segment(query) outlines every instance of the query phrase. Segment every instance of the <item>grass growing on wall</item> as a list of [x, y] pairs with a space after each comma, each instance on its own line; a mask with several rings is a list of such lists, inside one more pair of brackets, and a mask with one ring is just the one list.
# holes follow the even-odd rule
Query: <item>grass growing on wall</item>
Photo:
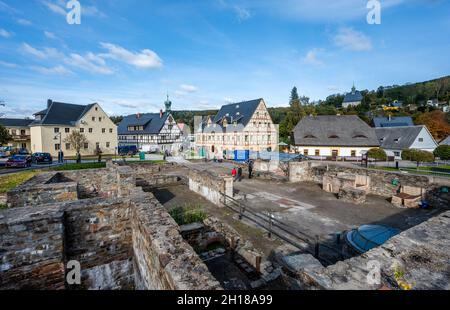
[[176, 221], [178, 225], [184, 225], [193, 223], [198, 222], [203, 222], [207, 217], [207, 215], [204, 210], [200, 205], [186, 205], [183, 207], [176, 207], [174, 208], [169, 212], [172, 217]]
[[36, 171], [26, 171], [22, 172], [8, 175], [4, 175], [0, 177], [0, 193], [5, 193], [11, 190], [32, 178], [33, 177], [39, 172]]

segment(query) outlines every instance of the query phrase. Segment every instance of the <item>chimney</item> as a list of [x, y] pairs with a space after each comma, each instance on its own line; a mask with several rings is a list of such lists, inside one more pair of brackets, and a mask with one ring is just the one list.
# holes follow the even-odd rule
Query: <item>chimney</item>
[[47, 108], [50, 108], [51, 104], [52, 106], [53, 101], [50, 99], [48, 99], [47, 102]]
[[164, 117], [163, 116], [163, 110], [161, 108], [160, 113], [160, 118]]

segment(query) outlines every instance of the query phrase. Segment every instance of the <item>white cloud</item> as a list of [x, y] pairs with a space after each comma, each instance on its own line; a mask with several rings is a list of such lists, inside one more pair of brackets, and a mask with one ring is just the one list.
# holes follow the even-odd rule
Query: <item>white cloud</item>
[[319, 66], [324, 64], [323, 61], [322, 61], [318, 59], [318, 54], [323, 51], [322, 50], [317, 48], [309, 51], [307, 53], [303, 60], [306, 64], [315, 65], [319, 65]]
[[0, 37], [7, 38], [11, 37], [12, 35], [13, 34], [9, 32], [2, 28], [0, 28]]
[[66, 59], [66, 63], [92, 73], [104, 74], [107, 75], [115, 72], [104, 63], [103, 58], [102, 60], [97, 56], [91, 53], [87, 53], [85, 57], [75, 53], [70, 54], [70, 58]]
[[23, 43], [21, 47], [21, 51], [25, 53], [29, 54], [38, 58], [43, 59], [47, 58], [47, 56], [44, 52], [37, 49], [33, 47], [26, 43]]
[[18, 24], [24, 26], [28, 26], [32, 25], [32, 22], [26, 19], [21, 18], [16, 20]]
[[135, 67], [141, 69], [150, 69], [159, 68], [163, 66], [163, 62], [159, 56], [153, 51], [148, 49], [145, 49], [137, 53], [128, 50], [120, 46], [114, 44], [108, 43], [101, 43], [102, 47], [108, 50], [108, 54], [101, 54], [100, 57], [110, 58], [122, 61]]
[[[365, 21], [365, 17], [368, 11], [366, 7], [367, 1], [363, 0], [283, 0], [284, 1], [276, 0], [227, 0], [228, 6], [240, 6], [245, 5], [247, 10], [261, 12], [264, 14], [276, 15], [285, 18], [313, 22], [328, 22], [332, 21], [337, 22], [358, 19]], [[406, 3], [406, 0], [382, 0], [382, 7], [383, 10]], [[218, 1], [223, 4], [224, 0]]]
[[182, 84], [181, 86], [180, 84], [180, 89], [185, 92], [190, 93], [194, 93], [198, 91], [198, 88], [195, 86], [186, 84]]
[[67, 13], [64, 7], [61, 2], [57, 3], [49, 1], [42, 1], [42, 4], [46, 6], [48, 9], [54, 13], [65, 16], [67, 15]]
[[372, 50], [373, 46], [370, 38], [365, 35], [361, 32], [355, 30], [351, 28], [341, 28], [338, 32], [333, 39], [335, 45], [346, 50], [357, 51], [367, 51]]
[[98, 8], [94, 6], [90, 6], [82, 5], [81, 7], [81, 11], [82, 15], [88, 16], [92, 16], [104, 18], [107, 17], [106, 14], [105, 14], [99, 10], [98, 9]]
[[234, 9], [239, 20], [242, 21], [249, 19], [251, 16], [251, 14], [249, 10], [245, 8], [238, 6], [234, 6]]
[[0, 65], [8, 68], [16, 68], [19, 66], [16, 64], [3, 61], [0, 61]]
[[56, 35], [53, 33], [48, 31], [44, 31], [44, 34], [46, 38], [54, 40], [57, 39]]
[[35, 66], [31, 67], [33, 70], [42, 74], [49, 75], [68, 75], [72, 74], [72, 72], [63, 66], [59, 65], [59, 66], [48, 68], [47, 67]]
[[26, 43], [22, 43], [20, 50], [24, 53], [26, 53], [40, 59], [62, 59], [66, 56], [54, 48], [45, 48], [41, 50], [37, 49]]
[[5, 3], [6, 2], [0, 1], [0, 11], [6, 12], [10, 14], [17, 14], [21, 11], [19, 11]]
[[226, 0], [219, 0], [218, 2], [221, 7], [227, 10], [233, 10], [236, 15], [239, 21], [243, 21], [248, 19], [252, 17], [250, 10], [243, 6], [243, 5], [240, 1]]
[[113, 104], [126, 108], [129, 108], [134, 109], [139, 107], [139, 104], [130, 102], [125, 100], [115, 100], [117, 101], [113, 101]]
[[[68, 1], [61, 0], [53, 1], [47, 0], [43, 0], [42, 3], [45, 6], [51, 11], [54, 13], [61, 15], [66, 16], [68, 11], [66, 8], [66, 2]], [[100, 11], [97, 7], [93, 6], [85, 5], [82, 2], [81, 7], [81, 15], [84, 16], [97, 17], [99, 17], [103, 18], [108, 16], [107, 15]]]
[[[72, 53], [68, 56], [65, 55], [57, 50], [53, 48], [48, 48], [38, 49], [24, 42], [21, 47], [22, 52], [33, 56], [41, 60], [51, 60], [49, 59], [60, 61], [67, 65], [75, 67], [91, 73], [104, 74], [111, 74], [115, 72], [112, 69], [108, 67], [104, 59], [95, 54], [91, 52], [86, 53], [85, 56], [76, 53]], [[61, 68], [59, 68], [59, 72], [62, 72]]]

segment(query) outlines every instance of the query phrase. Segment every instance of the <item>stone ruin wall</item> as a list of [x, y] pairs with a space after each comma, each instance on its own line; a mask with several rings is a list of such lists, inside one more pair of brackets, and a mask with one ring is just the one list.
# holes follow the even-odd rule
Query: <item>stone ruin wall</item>
[[202, 196], [213, 203], [219, 206], [222, 205], [223, 198], [223, 193], [230, 197], [233, 197], [233, 178], [229, 176], [217, 176], [207, 171], [198, 170], [194, 169], [190, 169], [188, 173], [189, 187], [190, 190]]
[[[287, 256], [283, 259], [288, 271], [310, 289], [343, 290], [372, 290], [384, 288], [391, 289], [400, 289], [400, 283], [411, 285], [411, 289], [424, 290], [450, 290], [450, 240], [447, 235], [450, 228], [450, 212], [446, 212], [403, 232], [392, 238], [384, 244], [358, 256], [327, 267], [322, 266], [319, 261], [309, 254], [303, 254]], [[381, 276], [380, 283], [371, 284], [367, 280], [369, 272], [373, 271], [373, 261], [381, 267]], [[404, 275], [400, 278], [394, 274], [399, 271]]]
[[[323, 184], [323, 179], [325, 175], [352, 174], [370, 177], [369, 193], [389, 198], [396, 194], [401, 186], [410, 186], [424, 188], [427, 192], [426, 197], [432, 204], [447, 207], [450, 205], [450, 195], [447, 193], [438, 193], [441, 186], [450, 186], [450, 179], [428, 176], [423, 176], [376, 170], [361, 168], [353, 168], [334, 165], [326, 165], [322, 163], [310, 162], [290, 162], [289, 167], [289, 182], [314, 182], [319, 184]], [[399, 181], [398, 185], [393, 185], [392, 182], [395, 178]]]
[[[86, 171], [63, 172], [64, 177], [68, 177], [72, 180], [81, 180], [86, 188], [94, 187], [108, 193], [114, 193], [113, 197], [100, 197], [81, 200], [72, 200], [31, 207], [17, 208], [0, 211], [0, 289], [204, 289], [221, 289], [220, 285], [194, 251], [182, 238], [179, 227], [166, 211], [152, 195], [135, 186], [136, 180], [131, 168], [125, 166], [98, 170], [89, 185]], [[66, 266], [69, 260], [78, 260], [81, 264], [82, 286], [70, 287], [65, 283]], [[105, 183], [97, 186], [98, 179], [110, 181], [110, 187]], [[23, 191], [23, 196], [29, 197], [30, 191]], [[36, 180], [31, 179], [29, 184], [34, 185]]]

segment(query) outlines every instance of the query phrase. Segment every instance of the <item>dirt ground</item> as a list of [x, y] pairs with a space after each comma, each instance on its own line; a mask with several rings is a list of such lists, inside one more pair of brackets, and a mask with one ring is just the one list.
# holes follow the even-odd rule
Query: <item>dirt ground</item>
[[[336, 195], [322, 190], [320, 185], [313, 183], [298, 183], [294, 184], [260, 179], [244, 179], [240, 182], [234, 182], [235, 199], [240, 200], [247, 206], [259, 213], [270, 211], [274, 217], [294, 228], [298, 231], [309, 236], [329, 237], [341, 232], [352, 229], [364, 224], [379, 224], [394, 227], [403, 231], [441, 213], [443, 210], [404, 209], [395, 207], [385, 198], [373, 195], [369, 195], [365, 204], [352, 204], [337, 199]], [[159, 188], [153, 192], [160, 202], [169, 209], [174, 207], [183, 206], [201, 205], [209, 215], [214, 216], [234, 227], [241, 235], [245, 237], [268, 256], [277, 247], [284, 244], [281, 240], [267, 238], [267, 232], [252, 222], [239, 220], [234, 212], [226, 208], [217, 206], [197, 194], [190, 191], [186, 185], [179, 184]], [[229, 174], [232, 164], [197, 163], [193, 166], [219, 174]], [[185, 175], [187, 169], [182, 167], [179, 171], [170, 171], [171, 174]]]

